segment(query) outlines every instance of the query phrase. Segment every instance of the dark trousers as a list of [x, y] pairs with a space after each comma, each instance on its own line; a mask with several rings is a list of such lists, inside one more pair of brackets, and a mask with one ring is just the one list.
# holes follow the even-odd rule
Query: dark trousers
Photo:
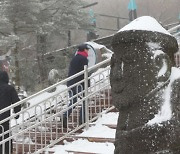
[[[0, 144], [0, 154], [3, 154], [3, 148], [4, 150], [4, 154], [11, 154], [13, 150], [12, 140], [5, 142], [5, 144], [4, 145]], [[0, 141], [1, 141], [8, 138], [9, 137], [9, 133], [8, 133], [4, 135], [3, 136], [3, 132], [5, 132], [9, 130], [9, 121], [8, 121], [6, 122], [5, 122], [1, 124], [0, 125], [0, 133], [1, 137], [0, 135]]]
[[[77, 102], [77, 98], [84, 97], [84, 94], [81, 94], [81, 96], [77, 95], [76, 97], [75, 95], [79, 93], [85, 89], [81, 86], [76, 86], [72, 88], [71, 89], [68, 93], [69, 93], [69, 96], [70, 102], [68, 106], [69, 107], [75, 103]], [[80, 124], [85, 123], [85, 101], [83, 101], [82, 106], [80, 110], [79, 123]], [[63, 117], [65, 118], [69, 117], [70, 113], [71, 114], [74, 107], [72, 108], [71, 108], [66, 112], [64, 113]], [[71, 97], [75, 96], [74, 98]]]

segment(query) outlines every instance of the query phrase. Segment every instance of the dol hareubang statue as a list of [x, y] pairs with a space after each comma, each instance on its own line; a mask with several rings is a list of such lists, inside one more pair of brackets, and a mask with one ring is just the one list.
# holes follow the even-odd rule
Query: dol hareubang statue
[[114, 53], [111, 62], [111, 78], [110, 76], [112, 91], [112, 100], [115, 106], [119, 111], [119, 118], [116, 132], [115, 149], [114, 154], [180, 154], [180, 70], [173, 67], [175, 63], [174, 60], [174, 53], [178, 51], [178, 45], [176, 39], [169, 34], [154, 18], [146, 16], [138, 18], [123, 28], [113, 36], [112, 45]]

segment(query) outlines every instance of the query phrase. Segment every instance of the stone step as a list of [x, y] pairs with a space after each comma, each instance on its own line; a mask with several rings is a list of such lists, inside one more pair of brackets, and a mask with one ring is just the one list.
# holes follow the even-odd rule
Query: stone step
[[[112, 129], [116, 129], [117, 125], [115, 124], [101, 124], [108, 127]], [[95, 126], [95, 124], [93, 123], [91, 123], [90, 126]]]
[[68, 152], [70, 154], [99, 154], [97, 153], [88, 152], [76, 151], [70, 150], [66, 150], [66, 152]]
[[110, 138], [96, 137], [91, 137], [83, 136], [79, 136], [75, 135], [77, 136], [73, 135], [71, 135], [67, 137], [74, 139], [86, 139], [90, 142], [107, 142], [114, 143], [115, 139], [114, 138]]
[[117, 125], [115, 124], [102, 124], [112, 129], [116, 129], [117, 127]]

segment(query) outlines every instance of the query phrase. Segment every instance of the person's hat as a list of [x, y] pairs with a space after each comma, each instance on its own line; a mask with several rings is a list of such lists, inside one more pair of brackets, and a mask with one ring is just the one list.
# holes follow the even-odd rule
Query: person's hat
[[78, 46], [78, 51], [84, 51], [86, 49], [90, 49], [87, 44], [82, 44]]

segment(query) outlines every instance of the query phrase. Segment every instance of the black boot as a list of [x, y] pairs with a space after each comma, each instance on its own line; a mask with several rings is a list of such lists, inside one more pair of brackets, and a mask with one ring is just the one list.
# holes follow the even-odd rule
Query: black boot
[[62, 120], [63, 126], [63, 128], [67, 128], [67, 117], [63, 117], [63, 122]]
[[79, 125], [83, 124], [84, 122], [85, 124], [85, 118], [80, 117], [79, 120]]

